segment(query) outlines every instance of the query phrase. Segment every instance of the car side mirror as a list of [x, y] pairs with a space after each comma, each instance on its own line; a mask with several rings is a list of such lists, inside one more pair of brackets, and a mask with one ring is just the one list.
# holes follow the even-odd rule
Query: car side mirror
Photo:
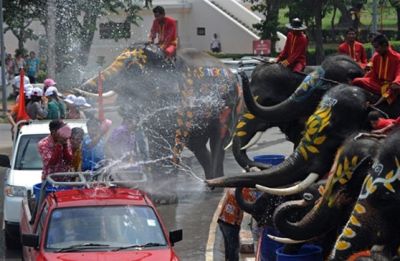
[[10, 168], [11, 167], [9, 157], [6, 155], [0, 155], [0, 167]]
[[169, 233], [170, 243], [171, 241], [171, 243], [173, 247], [175, 243], [181, 241], [183, 238], [183, 230], [181, 229], [173, 231], [171, 231]]
[[39, 236], [35, 234], [22, 234], [21, 241], [23, 246], [33, 247], [34, 248], [38, 248], [39, 246]]

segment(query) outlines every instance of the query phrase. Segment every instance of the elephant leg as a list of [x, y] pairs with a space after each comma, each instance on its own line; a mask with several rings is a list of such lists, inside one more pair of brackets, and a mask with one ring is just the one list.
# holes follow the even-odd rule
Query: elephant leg
[[213, 177], [212, 173], [211, 162], [211, 154], [206, 145], [208, 138], [200, 137], [190, 137], [187, 146], [194, 154], [197, 159], [204, 170], [206, 179], [212, 178]]
[[211, 128], [210, 135], [210, 140], [211, 158], [212, 170], [213, 178], [216, 178], [224, 176], [223, 161], [224, 161], [225, 151], [223, 146], [224, 144], [224, 137], [221, 137], [221, 127], [218, 121], [216, 121], [215, 125]]

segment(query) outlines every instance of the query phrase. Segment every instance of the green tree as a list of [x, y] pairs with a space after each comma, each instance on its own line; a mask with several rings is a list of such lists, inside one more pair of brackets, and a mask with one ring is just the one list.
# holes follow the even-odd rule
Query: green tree
[[397, 17], [397, 38], [399, 41], [400, 37], [400, 0], [390, 0], [391, 5], [396, 9]]
[[271, 39], [271, 50], [275, 50], [275, 44], [278, 39], [277, 36], [277, 28], [279, 24], [278, 20], [279, 18], [279, 9], [284, 5], [286, 1], [276, 0], [244, 0], [252, 3], [251, 10], [259, 12], [264, 15], [265, 19], [261, 20], [261, 22], [252, 26], [259, 31], [259, 35], [261, 39]]
[[3, 2], [3, 12], [4, 16], [3, 18], [6, 25], [4, 32], [11, 31], [18, 41], [18, 49], [23, 51], [24, 47], [24, 43], [29, 39], [37, 39], [37, 37], [34, 33], [32, 29], [29, 28], [33, 20], [37, 15], [37, 9], [31, 4], [37, 2], [34, 0], [8, 0]]

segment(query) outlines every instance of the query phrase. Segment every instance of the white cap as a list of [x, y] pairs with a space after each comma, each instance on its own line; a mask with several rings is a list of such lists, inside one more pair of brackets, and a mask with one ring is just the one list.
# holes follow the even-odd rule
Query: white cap
[[31, 99], [31, 97], [33, 93], [33, 89], [32, 88], [28, 88], [30, 89], [25, 90], [25, 97], [28, 97], [26, 98]]
[[56, 87], [52, 86], [51, 86], [49, 87], [48, 87], [45, 93], [45, 96], [50, 96], [54, 94], [57, 94], [58, 96], [58, 91]]
[[[20, 76], [15, 76], [12, 84], [16, 87], [18, 88], [20, 84]], [[28, 77], [26, 76], [24, 76], [24, 84], [30, 84], [30, 81]]]
[[39, 87], [34, 87], [32, 90], [32, 96], [36, 96], [40, 97], [43, 96], [43, 90]]
[[63, 100], [69, 104], [74, 104], [77, 97], [75, 95], [71, 94], [70, 94]]
[[78, 96], [78, 98], [77, 96], [74, 102], [74, 105], [79, 106], [79, 107], [81, 106], [86, 107], [90, 107], [92, 106], [88, 103], [87, 103], [86, 99], [82, 96]]

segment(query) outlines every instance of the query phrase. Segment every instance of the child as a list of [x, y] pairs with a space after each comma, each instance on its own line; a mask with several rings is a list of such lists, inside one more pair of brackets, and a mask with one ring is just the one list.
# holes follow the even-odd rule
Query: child
[[395, 119], [389, 119], [383, 118], [381, 114], [377, 111], [373, 111], [368, 114], [368, 119], [370, 123], [373, 130], [372, 131], [373, 134], [386, 134], [391, 130], [397, 125], [400, 123], [400, 117], [399, 117]]

